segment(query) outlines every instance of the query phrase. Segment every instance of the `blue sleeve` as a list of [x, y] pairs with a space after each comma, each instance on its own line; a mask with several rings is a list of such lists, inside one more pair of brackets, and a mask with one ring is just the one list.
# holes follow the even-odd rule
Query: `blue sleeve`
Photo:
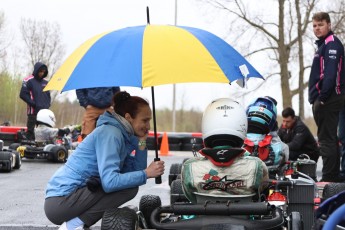
[[336, 85], [336, 80], [339, 69], [339, 65], [342, 53], [343, 53], [340, 48], [338, 44], [335, 42], [331, 42], [326, 45], [324, 55], [324, 73], [321, 91], [320, 93], [319, 100], [325, 102], [329, 98], [331, 94], [334, 90]]
[[142, 170], [134, 170], [126, 172], [122, 172], [121, 167], [121, 161], [127, 158], [127, 156], [130, 154], [126, 152], [127, 148], [124, 146], [124, 142], [123, 137], [120, 130], [112, 126], [108, 126], [108, 127], [100, 130], [99, 135], [96, 135], [96, 152], [98, 165], [98, 169], [102, 183], [102, 186], [105, 192], [109, 193], [112, 192], [135, 187], [142, 185], [146, 183], [146, 173]]

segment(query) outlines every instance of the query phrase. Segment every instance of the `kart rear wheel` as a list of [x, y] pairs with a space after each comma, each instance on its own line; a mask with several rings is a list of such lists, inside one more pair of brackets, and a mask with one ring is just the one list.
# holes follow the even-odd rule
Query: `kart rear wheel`
[[52, 147], [51, 151], [53, 156], [53, 160], [54, 162], [63, 163], [67, 161], [68, 154], [66, 150], [63, 146], [55, 146], [53, 147]]
[[326, 184], [323, 190], [322, 199], [325, 200], [345, 190], [345, 183], [328, 183], [330, 184]]
[[[150, 220], [153, 210], [161, 206], [161, 200], [159, 196], [153, 195], [145, 195], [141, 197], [139, 205], [139, 210], [143, 215], [147, 224], [148, 229], [149, 228], [152, 228], [152, 225]], [[143, 226], [142, 226], [140, 227], [145, 227]]]
[[289, 215], [288, 230], [303, 230], [303, 222], [301, 214], [298, 212], [291, 212], [290, 217]]
[[138, 226], [138, 220], [136, 212], [134, 210], [127, 207], [123, 207], [125, 208], [121, 208], [111, 209], [104, 212], [101, 225], [101, 230], [110, 230], [108, 229], [117, 230], [125, 230], [123, 229], [130, 230], [136, 230]]
[[0, 170], [6, 172], [11, 172], [12, 168], [13, 160], [13, 156], [11, 152], [5, 151], [0, 151]]

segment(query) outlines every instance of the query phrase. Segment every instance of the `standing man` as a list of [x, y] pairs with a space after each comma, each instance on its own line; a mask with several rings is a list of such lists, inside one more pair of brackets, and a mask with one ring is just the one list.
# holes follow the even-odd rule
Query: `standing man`
[[282, 124], [278, 131], [278, 134], [281, 140], [288, 145], [289, 149], [289, 160], [297, 160], [298, 156], [302, 154], [305, 154], [309, 156], [311, 160], [313, 160], [317, 163], [319, 156], [319, 148], [315, 139], [308, 127], [304, 123], [299, 116], [295, 116], [295, 111], [290, 107], [286, 107], [282, 112]]
[[96, 122], [99, 116], [107, 110], [112, 111], [112, 99], [115, 93], [120, 91], [120, 87], [98, 87], [96, 88], [92, 88], [80, 89], [76, 90], [77, 97], [81, 106], [85, 108], [85, 112], [83, 117], [81, 135], [83, 139], [94, 130], [96, 126]]
[[51, 99], [50, 92], [48, 91], [43, 92], [44, 87], [47, 85], [48, 81], [44, 79], [48, 74], [48, 69], [46, 65], [38, 61], [34, 66], [34, 70], [32, 74], [23, 79], [22, 85], [20, 93], [20, 97], [27, 105], [27, 135], [26, 135], [29, 140], [35, 140], [34, 130], [36, 123], [36, 117], [38, 112], [42, 109], [49, 109], [51, 103]]
[[318, 48], [314, 56], [309, 79], [309, 101], [312, 105], [314, 119], [318, 128], [317, 133], [320, 149], [320, 154], [323, 160], [322, 178], [321, 181], [332, 182], [338, 182], [345, 180], [339, 176], [340, 166], [340, 159], [338, 147], [337, 130], [340, 110], [344, 107], [345, 94], [344, 49], [339, 39], [335, 36], [331, 30], [331, 24], [329, 14], [324, 12], [320, 12], [313, 15], [313, 30], [315, 35], [318, 39], [316, 42]]

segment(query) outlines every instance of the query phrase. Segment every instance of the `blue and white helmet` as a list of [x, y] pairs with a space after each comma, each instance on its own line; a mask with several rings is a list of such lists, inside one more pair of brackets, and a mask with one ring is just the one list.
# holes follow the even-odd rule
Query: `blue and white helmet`
[[255, 101], [248, 106], [246, 111], [247, 115], [248, 123], [248, 133], [255, 133], [266, 134], [273, 130], [276, 124], [277, 112], [276, 106], [276, 102], [272, 100], [268, 97], [258, 97]]

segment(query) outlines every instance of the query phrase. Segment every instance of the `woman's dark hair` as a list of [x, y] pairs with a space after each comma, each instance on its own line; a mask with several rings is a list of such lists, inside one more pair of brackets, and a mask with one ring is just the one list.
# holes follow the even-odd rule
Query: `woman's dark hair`
[[139, 109], [140, 106], [149, 106], [148, 102], [142, 98], [137, 96], [132, 96], [128, 93], [125, 91], [121, 91], [116, 93], [113, 97], [113, 103], [114, 111], [118, 114], [123, 117], [125, 117], [125, 114], [128, 113], [130, 114], [133, 119], [137, 116]]

